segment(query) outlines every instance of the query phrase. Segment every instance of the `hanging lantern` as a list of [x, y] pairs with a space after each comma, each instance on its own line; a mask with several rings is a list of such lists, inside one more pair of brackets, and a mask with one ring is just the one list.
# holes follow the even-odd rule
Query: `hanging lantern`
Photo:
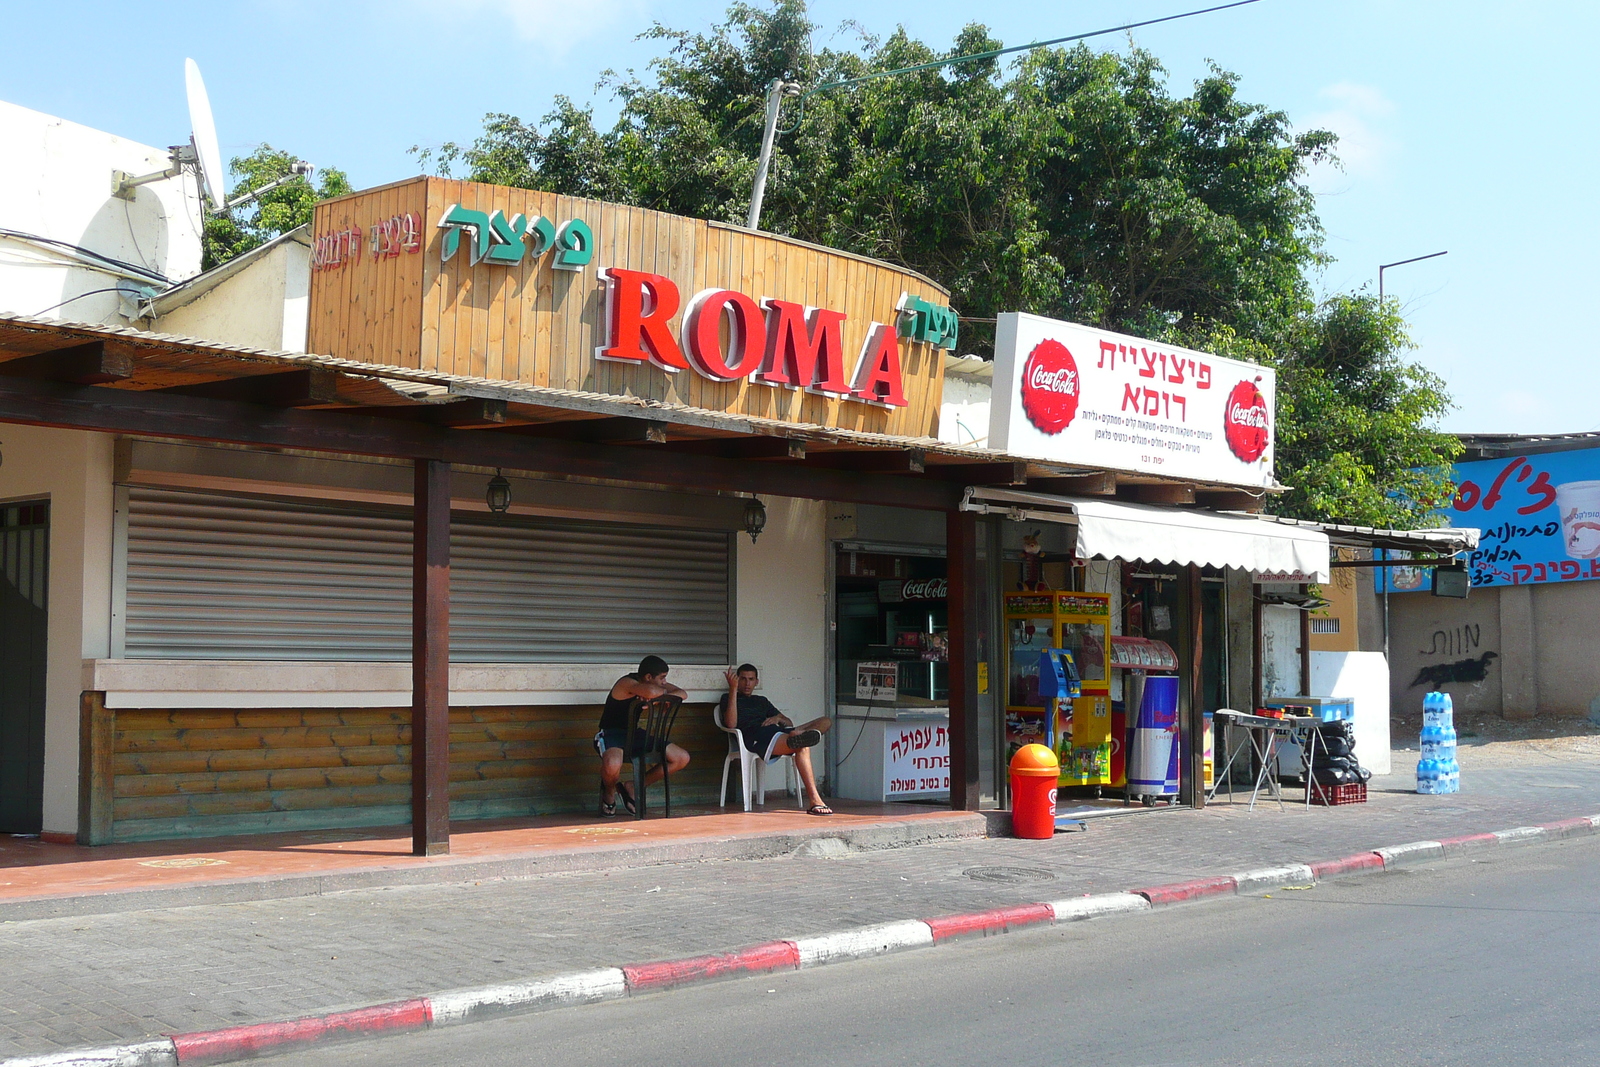
[[765, 505], [757, 497], [751, 497], [744, 504], [744, 520], [745, 528], [754, 544], [764, 528], [767, 518]]
[[490, 511], [496, 514], [503, 514], [507, 512], [511, 503], [511, 487], [509, 482], [497, 468], [496, 475], [487, 483], [486, 502]]

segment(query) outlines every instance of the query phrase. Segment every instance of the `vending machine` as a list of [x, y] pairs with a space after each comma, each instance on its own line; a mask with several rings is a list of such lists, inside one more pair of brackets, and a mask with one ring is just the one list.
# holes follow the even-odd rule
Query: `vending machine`
[[[1110, 594], [1040, 590], [1005, 594], [1007, 666], [1007, 758], [1025, 743], [1049, 743], [1061, 761], [1061, 786], [1098, 786], [1111, 783], [1112, 730], [1110, 704], [1109, 638], [1110, 630]], [[1039, 653], [1048, 647], [1070, 650], [1079, 676], [1082, 695], [1072, 700], [1053, 700], [1040, 694]]]

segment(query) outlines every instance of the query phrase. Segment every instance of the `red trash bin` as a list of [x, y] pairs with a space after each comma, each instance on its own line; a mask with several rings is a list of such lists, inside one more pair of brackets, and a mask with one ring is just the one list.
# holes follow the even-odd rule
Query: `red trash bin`
[[1028, 839], [1049, 839], [1054, 835], [1056, 791], [1060, 773], [1058, 759], [1049, 747], [1039, 744], [1031, 744], [1020, 748], [1010, 761], [1010, 773], [1013, 804], [1013, 832], [1016, 837]]

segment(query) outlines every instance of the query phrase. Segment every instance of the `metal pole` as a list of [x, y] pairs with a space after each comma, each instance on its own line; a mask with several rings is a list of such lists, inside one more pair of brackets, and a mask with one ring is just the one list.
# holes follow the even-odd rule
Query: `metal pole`
[[1439, 257], [1448, 254], [1447, 250], [1385, 264], [1380, 264], [1378, 270], [1378, 293], [1380, 308], [1384, 299], [1384, 271], [1389, 268]]
[[418, 458], [414, 465], [413, 552], [413, 606], [412, 810], [413, 854], [421, 857], [449, 853], [449, 655], [450, 463]]
[[758, 229], [777, 125], [782, 97], [787, 84], [776, 78], [769, 83], [763, 137], [752, 192], [747, 223], [748, 228], [754, 230]]

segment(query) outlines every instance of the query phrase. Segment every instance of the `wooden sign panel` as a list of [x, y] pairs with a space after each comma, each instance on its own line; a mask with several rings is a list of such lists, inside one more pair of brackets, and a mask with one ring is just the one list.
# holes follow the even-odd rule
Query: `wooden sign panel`
[[945, 290], [919, 274], [872, 260], [745, 229], [620, 205], [535, 191], [421, 177], [322, 203], [315, 210], [308, 350], [378, 364], [419, 368], [509, 382], [648, 398], [717, 411], [906, 436], [937, 436], [944, 352], [955, 345], [955, 321]]

